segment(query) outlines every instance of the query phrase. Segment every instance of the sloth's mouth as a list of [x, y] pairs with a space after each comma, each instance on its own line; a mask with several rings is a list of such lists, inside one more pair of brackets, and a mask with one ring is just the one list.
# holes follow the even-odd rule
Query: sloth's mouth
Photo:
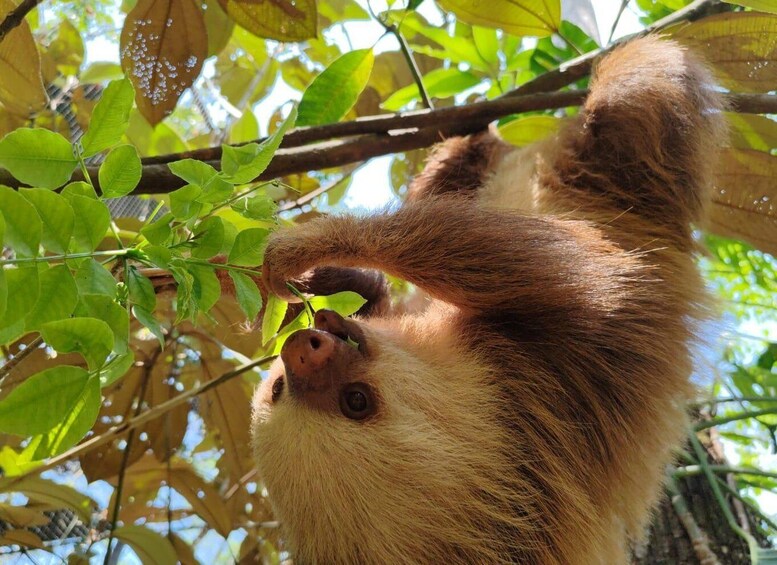
[[345, 342], [356, 349], [363, 354], [367, 352], [365, 336], [364, 333], [357, 323], [352, 320], [344, 318], [335, 312], [330, 310], [320, 310], [315, 313], [314, 320], [314, 328], [332, 335]]

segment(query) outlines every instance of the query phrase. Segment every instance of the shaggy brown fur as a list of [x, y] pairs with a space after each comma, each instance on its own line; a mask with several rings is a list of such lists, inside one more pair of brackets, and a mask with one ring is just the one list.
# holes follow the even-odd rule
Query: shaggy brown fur
[[[692, 260], [689, 222], [699, 219], [709, 186], [709, 170], [721, 133], [720, 103], [705, 70], [679, 45], [651, 37], [632, 42], [601, 61], [581, 116], [553, 140], [505, 155], [500, 144], [487, 136], [448, 141], [413, 189], [412, 202], [395, 211], [367, 217], [326, 217], [274, 235], [265, 254], [265, 285], [286, 297], [285, 282], [317, 266], [369, 267], [409, 280], [435, 298], [427, 310], [415, 314], [320, 322], [289, 345], [255, 398], [254, 438], [258, 467], [293, 554], [302, 563], [439, 563], [612, 564], [626, 561], [628, 541], [641, 535], [660, 488], [663, 468], [684, 432], [693, 319], [699, 317], [704, 290]], [[356, 383], [365, 393], [370, 409], [363, 420], [347, 416], [342, 394]]]

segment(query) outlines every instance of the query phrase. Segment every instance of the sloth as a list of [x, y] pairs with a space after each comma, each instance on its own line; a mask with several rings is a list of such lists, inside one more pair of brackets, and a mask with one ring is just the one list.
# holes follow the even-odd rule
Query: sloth
[[[314, 327], [293, 333], [255, 395], [252, 429], [256, 463], [290, 552], [298, 563], [442, 563], [607, 564], [627, 562], [630, 544], [642, 536], [661, 488], [664, 470], [687, 429], [684, 405], [692, 391], [689, 379], [695, 330], [707, 311], [704, 288], [693, 259], [695, 247], [691, 223], [701, 221], [711, 184], [711, 164], [723, 133], [720, 97], [703, 65], [677, 43], [650, 35], [616, 49], [596, 66], [588, 97], [578, 115], [554, 136], [524, 149], [511, 148], [490, 132], [444, 141], [412, 184], [402, 207], [374, 214], [329, 216], [273, 233], [264, 255], [263, 282], [267, 290], [291, 301], [286, 282], [306, 280], [305, 290], [357, 288], [376, 306], [349, 320], [324, 309], [314, 315]], [[392, 309], [382, 277], [384, 272], [412, 283], [428, 297], [420, 309]]]

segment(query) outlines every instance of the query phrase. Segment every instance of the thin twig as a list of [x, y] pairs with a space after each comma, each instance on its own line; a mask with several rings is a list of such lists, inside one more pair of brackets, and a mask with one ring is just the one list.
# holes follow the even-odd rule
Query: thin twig
[[10, 373], [16, 365], [17, 365], [39, 347], [43, 342], [43, 338], [39, 336], [32, 341], [22, 350], [18, 352], [3, 365], [0, 369], [0, 385], [1, 387], [5, 379]]
[[751, 560], [753, 557], [752, 553], [754, 541], [752, 537], [739, 526], [721, 490], [713, 470], [713, 466], [709, 464], [707, 453], [697, 437], [695, 431], [689, 432], [689, 440], [696, 456], [699, 462], [699, 466], [706, 477], [710, 487], [717, 502], [730, 528], [745, 541], [746, 541], [751, 552]]
[[620, 21], [622, 15], [630, 0], [622, 0], [618, 12], [614, 21], [608, 38], [606, 44], [610, 44], [611, 43], [618, 25]]
[[672, 473], [669, 473], [666, 482], [666, 489], [669, 493], [672, 505], [679, 520], [689, 537], [694, 551], [701, 565], [719, 565], [720, 562], [710, 546], [708, 537], [695, 520], [688, 506]]
[[387, 33], [391, 33], [397, 40], [408, 65], [409, 69], [420, 94], [422, 100], [426, 108], [430, 109], [434, 109], [431, 99], [425, 87], [418, 67], [410, 47], [402, 35], [397, 25], [387, 23], [376, 14], [372, 8], [370, 1], [368, 0], [366, 4], [372, 18], [380, 24], [384, 28]]
[[[709, 464], [705, 467], [712, 472], [718, 474], [747, 475], [764, 477], [777, 479], [777, 473], [773, 472], [763, 471], [758, 469], [738, 468], [725, 465], [717, 465]], [[699, 465], [688, 465], [683, 467], [679, 467], [675, 472], [675, 476], [681, 478], [698, 475], [704, 472], [703, 466]]]
[[231, 380], [236, 377], [272, 361], [277, 356], [268, 356], [237, 367], [197, 387], [155, 406], [136, 416], [110, 428], [101, 434], [94, 436], [82, 443], [59, 455], [50, 459], [44, 464], [24, 472], [18, 476], [13, 478], [10, 486], [30, 475], [39, 473], [53, 468], [93, 450], [113, 440], [117, 437], [141, 426], [159, 417], [180, 405]]
[[[103, 565], [109, 565], [112, 552], [112, 544], [114, 537], [114, 533], [118, 520], [127, 467], [129, 460], [131, 450], [136, 434], [136, 429], [131, 429], [128, 435], [120, 466], [117, 485], [115, 493], [115, 498], [107, 547], [103, 562]], [[160, 346], [154, 352], [144, 365], [144, 368], [140, 391], [138, 395], [138, 403], [133, 417], [137, 417], [140, 413], [142, 409], [152, 372], [157, 361], [164, 348]]]
[[7, 34], [15, 28], [19, 26], [29, 12], [30, 12], [43, 0], [23, 0], [18, 6], [8, 13], [4, 20], [0, 24], [0, 44]]
[[402, 52], [406, 60], [414, 80], [417, 86], [422, 100], [426, 108], [433, 110], [434, 106], [423, 82], [423, 80], [409, 44], [396, 26], [391, 25], [386, 27], [396, 38], [399, 43]]
[[744, 504], [751, 513], [755, 515], [755, 517], [763, 522], [775, 532], [777, 532], [777, 524], [759, 508], [752, 502], [743, 497], [736, 488], [734, 488], [718, 477], [719, 484], [734, 498]]
[[301, 208], [316, 198], [328, 192], [342, 183], [347, 182], [350, 177], [352, 177], [355, 171], [352, 171], [335, 182], [331, 183], [328, 185], [319, 187], [301, 196], [295, 200], [289, 201], [280, 206], [279, 211], [288, 211]]
[[694, 426], [694, 431], [700, 431], [735, 421], [752, 418], [756, 418], [761, 416], [768, 415], [777, 414], [777, 406], [760, 410], [747, 411], [731, 415], [732, 416], [722, 416], [696, 423]]

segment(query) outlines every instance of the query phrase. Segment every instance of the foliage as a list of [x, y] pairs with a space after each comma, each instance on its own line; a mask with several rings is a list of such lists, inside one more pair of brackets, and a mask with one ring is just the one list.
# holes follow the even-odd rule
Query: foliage
[[[141, 0], [125, 3], [93, 0], [78, 5], [94, 17], [76, 16], [73, 4], [43, 4], [2, 39], [0, 51], [0, 165], [20, 188], [0, 186], [0, 340], [5, 364], [0, 369], [0, 523], [0, 546], [98, 559], [115, 537], [148, 562], [260, 559], [276, 562], [284, 553], [250, 455], [250, 397], [262, 371], [292, 332], [310, 324], [309, 309], [330, 308], [349, 316], [365, 303], [353, 292], [313, 298], [297, 313], [258, 286], [265, 239], [281, 224], [305, 221], [370, 191], [351, 181], [357, 170], [351, 164], [259, 182], [287, 137], [301, 128], [423, 106], [423, 92], [436, 107], [496, 98], [599, 46], [582, 28], [563, 19], [559, 0], [493, 1], [485, 11], [478, 0], [394, 1], [378, 14], [362, 1]], [[777, 451], [776, 271], [777, 231], [773, 205], [777, 194], [777, 127], [772, 117], [731, 113], [731, 142], [718, 161], [716, 192], [703, 242], [709, 254], [699, 261], [727, 310], [731, 328], [716, 378], [700, 410], [705, 417], [727, 419], [722, 432], [742, 466], [762, 466], [767, 450]], [[774, 43], [764, 31], [777, 29], [777, 17], [756, 0], [736, 3], [754, 9], [731, 11], [670, 28], [671, 35], [706, 54], [727, 90], [760, 93], [775, 90]], [[552, 134], [575, 108], [502, 117], [497, 125], [504, 139], [520, 147]], [[43, 542], [31, 527], [47, 524], [46, 511], [72, 509], [82, 524], [95, 527], [95, 536], [59, 546]], [[391, 156], [390, 179], [395, 196], [403, 196], [408, 178], [418, 171], [425, 152], [415, 150]], [[777, 487], [775, 476], [736, 474], [739, 490], [749, 502]], [[639, 14], [646, 25], [685, 6], [685, 0], [638, 0]], [[164, 166], [184, 184], [172, 193], [153, 185], [154, 199], [137, 195]], [[97, 60], [102, 36], [120, 47], [113, 61]], [[224, 540], [220, 555], [199, 540], [204, 537]], [[109, 526], [96, 522], [95, 510], [107, 513]], [[2, 0], [0, 20], [15, 6]], [[584, 78], [557, 88], [584, 88]], [[192, 151], [214, 148], [202, 161]], [[141, 212], [121, 213], [127, 201]], [[398, 295], [408, 290], [396, 280]]]

